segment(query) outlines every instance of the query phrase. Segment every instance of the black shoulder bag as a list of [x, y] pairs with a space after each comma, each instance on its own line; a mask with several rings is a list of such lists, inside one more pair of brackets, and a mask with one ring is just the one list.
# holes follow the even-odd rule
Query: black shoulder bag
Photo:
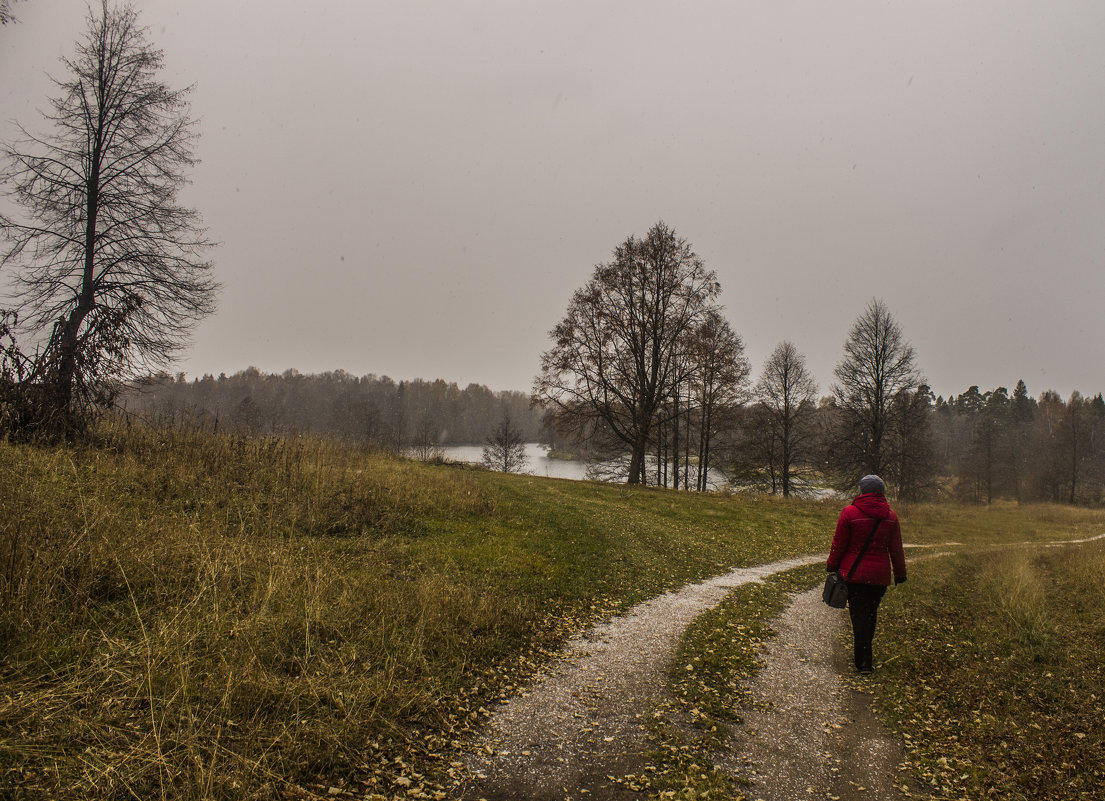
[[881, 523], [889, 518], [878, 518], [868, 537], [856, 558], [846, 577], [842, 577], [839, 571], [835, 571], [827, 576], [823, 591], [823, 601], [831, 607], [842, 609], [846, 607], [848, 598], [848, 590], [846, 582], [851, 578], [862, 559]]

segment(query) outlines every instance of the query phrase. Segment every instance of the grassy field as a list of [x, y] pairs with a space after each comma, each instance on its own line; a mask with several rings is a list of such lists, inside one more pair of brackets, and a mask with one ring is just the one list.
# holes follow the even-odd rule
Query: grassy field
[[[1013, 545], [965, 548], [950, 555], [918, 562], [902, 592], [890, 594], [880, 630], [881, 652], [886, 663], [875, 686], [881, 708], [905, 740], [914, 774], [933, 799], [1002, 799], [1010, 801], [1101, 799], [1105, 780], [1105, 540], [1059, 547]], [[1017, 542], [1025, 532], [1017, 530], [1004, 539]], [[1105, 526], [1098, 520], [1096, 534], [1104, 533]]]
[[[826, 549], [839, 505], [767, 498], [707, 496], [496, 474], [450, 466], [425, 466], [312, 440], [255, 440], [188, 432], [106, 427], [88, 448], [48, 450], [0, 444], [0, 798], [260, 799], [317, 796], [447, 797], [459, 746], [484, 717], [487, 704], [510, 694], [571, 632], [666, 589], [737, 567]], [[908, 540], [933, 543], [954, 540], [976, 549], [1000, 536], [1020, 541], [1091, 536], [1102, 531], [1103, 514], [1055, 507], [975, 509], [920, 507], [902, 510]], [[914, 663], [901, 657], [893, 662], [906, 684]], [[926, 586], [920, 566], [910, 588]]]
[[[904, 793], [938, 801], [1100, 799], [1105, 778], [1105, 541], [1073, 542], [1105, 534], [1105, 515], [1098, 511], [1066, 507], [1001, 505], [987, 508], [922, 506], [902, 510], [907, 539], [940, 547], [909, 550], [910, 581], [889, 594], [882, 608], [876, 649], [880, 665], [875, 677], [849, 677], [854, 688], [875, 695], [876, 710], [906, 745], [907, 761], [901, 780]], [[658, 748], [646, 773], [628, 779], [661, 799], [745, 798], [741, 781], [714, 767], [713, 756], [727, 744], [729, 729], [750, 702], [744, 684], [760, 667], [760, 644], [772, 635], [770, 618], [782, 612], [791, 593], [819, 584], [823, 572], [807, 567], [777, 576], [764, 584], [743, 586], [688, 628], [672, 672], [672, 700], [655, 711], [651, 729]], [[850, 629], [844, 628], [841, 648], [851, 649]], [[678, 668], [693, 661], [697, 669], [688, 673]]]
[[276, 798], [349, 789], [385, 793], [422, 786], [430, 797], [447, 789], [456, 745], [481, 718], [481, 707], [511, 691], [570, 631], [668, 588], [730, 568], [820, 549], [835, 510], [825, 505], [685, 495], [419, 465], [311, 440], [265, 441], [120, 427], [103, 431], [93, 448], [48, 451], [0, 443], [0, 788], [14, 797], [123, 798]]

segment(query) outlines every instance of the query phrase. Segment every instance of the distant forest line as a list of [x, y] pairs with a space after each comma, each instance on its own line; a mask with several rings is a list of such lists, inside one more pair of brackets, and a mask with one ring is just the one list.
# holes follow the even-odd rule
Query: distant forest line
[[[598, 461], [613, 456], [602, 442], [580, 443], [565, 438], [543, 424], [543, 413], [525, 392], [494, 390], [473, 382], [464, 387], [442, 380], [397, 380], [372, 374], [359, 377], [340, 371], [309, 375], [291, 369], [280, 374], [263, 373], [252, 367], [234, 374], [188, 379], [163, 373], [134, 383], [122, 398], [124, 408], [158, 423], [201, 426], [253, 435], [313, 434], [389, 450], [431, 452], [434, 446], [484, 444], [507, 414], [525, 441], [540, 442]], [[1105, 401], [1101, 393], [1087, 398], [1076, 392], [1066, 400], [1050, 389], [1033, 398], [1022, 380], [1011, 393], [1005, 386], [982, 391], [976, 385], [945, 399], [922, 387], [918, 407], [928, 430], [912, 453], [925, 477], [913, 495], [985, 502], [1003, 498], [1099, 504], [1105, 499]], [[727, 410], [712, 463], [744, 488], [781, 492], [776, 441], [759, 405], [752, 399]], [[833, 397], [827, 396], [808, 407], [804, 427], [809, 439], [796, 475], [811, 483], [832, 483], [825, 466], [833, 464], [833, 417], [838, 413]], [[653, 460], [647, 483], [672, 486], [679, 474], [671, 459]]]
[[164, 373], [133, 383], [119, 400], [124, 408], [157, 422], [203, 426], [253, 434], [312, 434], [399, 451], [427, 445], [482, 445], [507, 415], [526, 441], [542, 441], [541, 412], [532, 408], [528, 394], [516, 391], [494, 391], [483, 385], [471, 383], [462, 389], [454, 382], [418, 379], [396, 381], [387, 376], [367, 375], [358, 377], [341, 370], [316, 374], [303, 374], [293, 369], [280, 374], [264, 373], [252, 367], [232, 375], [206, 376], [188, 381], [182, 373], [174, 376]]

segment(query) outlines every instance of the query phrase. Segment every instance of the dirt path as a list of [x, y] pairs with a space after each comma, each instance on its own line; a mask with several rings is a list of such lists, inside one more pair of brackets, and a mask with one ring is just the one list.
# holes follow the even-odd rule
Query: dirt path
[[771, 624], [779, 634], [768, 642], [764, 668], [751, 683], [755, 707], [744, 714], [744, 725], [737, 727], [728, 756], [720, 764], [754, 780], [748, 796], [765, 801], [793, 801], [797, 799], [840, 799], [844, 801], [879, 801], [906, 798], [896, 788], [903, 754], [900, 744], [883, 728], [871, 711], [869, 696], [847, 687], [841, 676], [852, 672], [847, 648], [841, 645], [840, 633], [847, 628], [847, 613], [824, 605], [818, 589], [798, 595], [783, 615]]
[[698, 615], [720, 602], [733, 588], [750, 581], [760, 581], [772, 574], [823, 560], [824, 555], [812, 555], [732, 572], [644, 602], [622, 616], [596, 627], [583, 638], [570, 643], [566, 660], [552, 673], [539, 679], [529, 690], [500, 707], [493, 715], [478, 753], [470, 757], [467, 767], [480, 779], [465, 790], [463, 798], [510, 799], [537, 801], [572, 799], [637, 799], [641, 796], [607, 780], [607, 775], [620, 776], [641, 771], [649, 745], [640, 717], [655, 707], [667, 692], [669, 663], [685, 629]]
[[[641, 797], [607, 778], [641, 771], [649, 745], [641, 720], [668, 692], [668, 667], [684, 630], [699, 614], [717, 604], [734, 587], [825, 558], [819, 554], [741, 570], [655, 598], [600, 626], [570, 644], [566, 658], [555, 670], [494, 712], [486, 733], [466, 766], [477, 779], [463, 789], [463, 799], [558, 801], [583, 798], [616, 801]], [[849, 669], [839, 635], [846, 623], [846, 613], [824, 606], [816, 590], [800, 595], [774, 624], [780, 635], [769, 643], [765, 667], [752, 686], [757, 708], [747, 714], [728, 753], [717, 756], [722, 765], [754, 780], [751, 797], [771, 801], [838, 798], [844, 801], [901, 799], [894, 785], [902, 750], [874, 719], [867, 696], [845, 687], [840, 675]]]
[[[821, 561], [824, 555], [813, 555], [740, 570], [652, 599], [570, 643], [565, 659], [523, 693], [495, 710], [482, 741], [466, 763], [474, 780], [462, 788], [462, 799], [549, 801], [586, 798], [607, 801], [638, 799], [639, 795], [606, 778], [641, 772], [649, 745], [641, 719], [668, 695], [668, 667], [684, 630], [698, 615], [720, 602], [732, 588], [788, 569]], [[817, 589], [797, 596], [782, 616], [772, 622], [779, 635], [767, 644], [764, 668], [751, 683], [754, 708], [746, 713], [726, 753], [715, 756], [719, 764], [752, 781], [748, 798], [764, 801], [897, 801], [906, 797], [898, 789], [902, 748], [873, 715], [870, 696], [852, 689], [842, 678], [851, 672], [849, 656], [840, 636], [849, 626], [846, 612], [824, 606]], [[1104, 534], [1083, 540], [1027, 544], [1048, 546], [1099, 540]], [[960, 543], [943, 543], [919, 548], [954, 547]]]

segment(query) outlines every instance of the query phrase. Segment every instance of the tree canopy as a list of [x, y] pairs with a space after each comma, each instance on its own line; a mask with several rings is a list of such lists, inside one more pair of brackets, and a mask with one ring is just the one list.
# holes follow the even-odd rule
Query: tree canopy
[[888, 438], [899, 396], [917, 387], [922, 380], [915, 364], [915, 350], [904, 338], [900, 327], [884, 303], [875, 298], [854, 322], [844, 345], [844, 354], [834, 371], [835, 381], [832, 386], [840, 422], [835, 447], [836, 461], [850, 483], [864, 473], [882, 474], [892, 462]]
[[534, 397], [551, 411], [554, 421], [563, 429], [590, 431], [603, 427], [629, 450], [628, 482], [643, 483], [647, 448], [665, 402], [686, 374], [686, 366], [680, 359], [691, 351], [687, 340], [715, 306], [720, 289], [716, 276], [694, 252], [689, 244], [661, 221], [642, 238], [631, 236], [615, 249], [612, 261], [597, 265], [589, 282], [572, 296], [565, 318], [550, 333], [554, 345], [541, 356], [541, 371], [534, 383]]

